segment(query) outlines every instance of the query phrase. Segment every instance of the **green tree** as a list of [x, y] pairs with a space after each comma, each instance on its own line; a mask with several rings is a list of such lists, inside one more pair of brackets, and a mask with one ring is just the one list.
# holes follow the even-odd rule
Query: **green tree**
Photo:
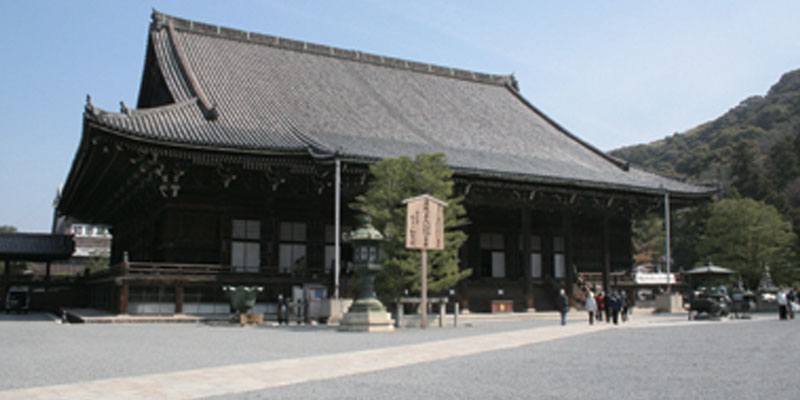
[[467, 234], [459, 228], [465, 224], [466, 212], [462, 204], [463, 197], [453, 195], [452, 171], [448, 166], [444, 154], [419, 154], [413, 160], [408, 157], [385, 159], [369, 167], [373, 177], [366, 193], [358, 197], [351, 207], [369, 216], [373, 225], [387, 237], [382, 244], [384, 269], [375, 282], [378, 295], [390, 301], [403, 294], [406, 289], [413, 293], [421, 293], [421, 258], [420, 251], [405, 249], [406, 208], [402, 205], [403, 199], [428, 194], [449, 203], [445, 210], [445, 249], [440, 251], [429, 251], [428, 289], [433, 292], [440, 292], [449, 289], [471, 274], [471, 270], [459, 270], [458, 251], [467, 239]]
[[645, 264], [658, 264], [665, 253], [665, 231], [663, 222], [663, 218], [654, 214], [645, 218], [637, 219], [633, 224], [633, 233], [634, 261], [636, 265]]
[[678, 211], [673, 214], [671, 229], [672, 237], [671, 243], [672, 249], [672, 257], [674, 260], [675, 270], [682, 268], [687, 270], [692, 268], [694, 264], [703, 258], [697, 252], [697, 244], [704, 233], [706, 228], [706, 224], [710, 214], [710, 205], [704, 205], [697, 207]]
[[794, 148], [795, 138], [787, 136], [772, 146], [766, 159], [766, 172], [771, 182], [778, 190], [782, 190], [790, 181], [800, 175], [800, 166], [798, 163], [798, 156]]
[[741, 196], [761, 200], [766, 196], [767, 190], [766, 183], [762, 173], [756, 162], [756, 154], [753, 148], [753, 143], [748, 141], [743, 141], [735, 146], [732, 160], [731, 171], [733, 177], [732, 186]]
[[[708, 217], [708, 207], [702, 206], [694, 208], [676, 211], [672, 211], [670, 224], [671, 230], [671, 245], [672, 270], [676, 272], [679, 268], [690, 269], [698, 259], [695, 246], [705, 229], [705, 224]], [[663, 214], [652, 214], [634, 221], [632, 233], [633, 233], [634, 261], [636, 265], [651, 263], [663, 265], [666, 250], [664, 218]]]
[[713, 262], [735, 270], [740, 273], [746, 285], [752, 288], [756, 287], [765, 266], [769, 266], [777, 282], [790, 282], [796, 274], [792, 266], [793, 256], [793, 247], [797, 240], [790, 222], [784, 219], [775, 208], [752, 199], [745, 198], [741, 199], [726, 199], [711, 206], [711, 213], [707, 222], [705, 234], [701, 237], [697, 247], [698, 254], [704, 258], [710, 258]]
[[87, 267], [89, 273], [93, 273], [99, 271], [109, 268], [109, 250], [90, 250], [90, 256]]

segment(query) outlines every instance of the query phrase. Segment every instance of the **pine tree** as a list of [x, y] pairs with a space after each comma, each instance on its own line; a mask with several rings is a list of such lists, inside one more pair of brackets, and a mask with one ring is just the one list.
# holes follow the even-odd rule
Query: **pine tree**
[[384, 269], [376, 280], [376, 288], [379, 296], [390, 301], [407, 291], [417, 295], [421, 290], [421, 251], [405, 249], [406, 209], [402, 204], [402, 200], [423, 194], [427, 194], [447, 202], [445, 210], [445, 249], [440, 251], [429, 251], [429, 262], [428, 287], [431, 292], [443, 292], [471, 274], [471, 270], [459, 270], [458, 251], [466, 241], [468, 235], [458, 228], [464, 225], [466, 212], [462, 204], [463, 198], [453, 194], [452, 170], [448, 166], [444, 154], [420, 154], [413, 160], [408, 157], [385, 159], [369, 167], [373, 177], [365, 194], [358, 197], [351, 207], [369, 216], [374, 227], [384, 234], [385, 239], [381, 247], [384, 253], [383, 263]]

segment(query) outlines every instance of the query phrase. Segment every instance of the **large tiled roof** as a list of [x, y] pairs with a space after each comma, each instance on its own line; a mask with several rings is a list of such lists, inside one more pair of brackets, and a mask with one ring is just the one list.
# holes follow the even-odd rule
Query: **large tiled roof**
[[550, 183], [562, 183], [640, 191], [667, 190], [689, 194], [707, 194], [710, 189], [660, 177], [626, 165], [597, 150], [557, 125], [521, 96], [512, 76], [483, 74], [384, 57], [229, 29], [175, 18], [155, 12], [151, 26], [150, 45], [174, 104], [110, 114], [90, 106], [86, 117], [126, 134], [169, 144], [208, 147], [216, 150], [326, 154], [348, 159], [375, 159], [439, 152], [445, 153], [452, 167], [461, 172]]

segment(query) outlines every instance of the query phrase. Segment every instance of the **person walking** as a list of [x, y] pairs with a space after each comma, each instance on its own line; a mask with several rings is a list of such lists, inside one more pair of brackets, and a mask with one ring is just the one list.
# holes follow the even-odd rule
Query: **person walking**
[[788, 303], [787, 294], [783, 287], [781, 285], [776, 294], [778, 306], [779, 316], [779, 320], [787, 320], [787, 307]]
[[595, 313], [597, 309], [597, 305], [594, 293], [590, 289], [587, 294], [586, 299], [584, 306], [588, 314], [589, 324], [594, 325]]
[[621, 308], [620, 313], [622, 323], [626, 322], [628, 318], [628, 314], [630, 310], [630, 306], [629, 299], [625, 290], [620, 291]]
[[565, 289], [560, 289], [557, 299], [556, 304], [561, 315], [561, 326], [566, 325], [566, 317], [568, 310], [568, 299], [565, 293]]
[[595, 297], [597, 309], [597, 319], [599, 323], [603, 320], [603, 316], [605, 312], [605, 295], [603, 290], [600, 290]]
[[611, 292], [606, 299], [606, 309], [608, 317], [612, 320], [615, 325], [618, 325], [619, 319], [619, 313], [622, 305], [620, 296], [615, 292]]
[[287, 303], [282, 294], [279, 294], [278, 299], [278, 322], [280, 326], [284, 324], [288, 325], [288, 307]]

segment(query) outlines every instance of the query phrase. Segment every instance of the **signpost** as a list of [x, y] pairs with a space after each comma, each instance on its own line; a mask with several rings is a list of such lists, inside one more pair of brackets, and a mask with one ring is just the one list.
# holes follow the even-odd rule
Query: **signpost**
[[406, 248], [421, 250], [421, 309], [421, 328], [427, 328], [427, 250], [444, 250], [444, 209], [447, 203], [432, 196], [425, 194], [407, 199], [402, 202], [407, 205]]

